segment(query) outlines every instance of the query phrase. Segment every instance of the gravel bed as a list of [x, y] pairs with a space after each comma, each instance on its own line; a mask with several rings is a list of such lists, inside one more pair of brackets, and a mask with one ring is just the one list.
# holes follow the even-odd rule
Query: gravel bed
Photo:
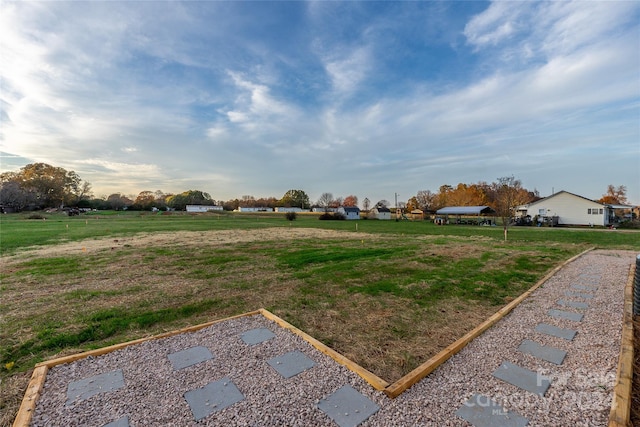
[[[42, 394], [35, 408], [31, 426], [102, 426], [126, 415], [131, 426], [336, 426], [334, 422], [317, 407], [317, 403], [345, 385], [349, 385], [379, 405], [380, 409], [360, 426], [462, 426], [471, 425], [454, 414], [473, 394], [479, 393], [489, 397], [505, 408], [528, 418], [530, 426], [606, 426], [615, 382], [622, 323], [623, 291], [630, 265], [635, 261], [636, 253], [628, 251], [592, 251], [566, 266], [503, 319], [438, 368], [433, 373], [393, 400], [376, 391], [361, 378], [311, 346], [301, 338], [260, 315], [231, 319], [195, 332], [149, 341], [96, 357], [91, 357], [51, 368], [47, 375]], [[245, 396], [243, 400], [196, 422], [184, 395], [187, 391], [202, 387], [221, 378], [229, 378]], [[118, 369], [122, 369], [125, 387], [66, 405], [68, 383]], [[491, 375], [505, 360], [537, 372], [551, 379], [551, 386], [542, 398], [495, 378]], [[266, 361], [296, 349], [314, 361], [315, 366], [291, 378], [283, 378]], [[523, 338], [569, 352], [562, 364], [556, 365], [517, 351]], [[210, 350], [214, 358], [175, 372], [167, 355], [196, 346], [204, 346]], [[535, 326], [541, 322], [577, 330], [576, 338], [569, 341], [535, 332]], [[241, 340], [242, 333], [255, 328], [267, 328], [276, 335], [273, 339], [251, 346]], [[546, 312], [552, 308], [584, 313], [584, 319], [580, 323], [549, 317]], [[556, 303], [560, 299], [588, 302], [588, 309], [565, 308]], [[593, 294], [594, 298], [587, 300], [565, 295], [568, 290]], [[571, 287], [578, 284], [598, 287], [597, 291], [579, 291]]]

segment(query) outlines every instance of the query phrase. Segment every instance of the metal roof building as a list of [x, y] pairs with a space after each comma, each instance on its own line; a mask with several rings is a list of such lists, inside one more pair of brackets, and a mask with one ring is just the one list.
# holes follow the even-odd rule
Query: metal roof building
[[436, 211], [436, 214], [441, 215], [493, 215], [496, 213], [491, 207], [487, 206], [454, 206], [442, 208]]

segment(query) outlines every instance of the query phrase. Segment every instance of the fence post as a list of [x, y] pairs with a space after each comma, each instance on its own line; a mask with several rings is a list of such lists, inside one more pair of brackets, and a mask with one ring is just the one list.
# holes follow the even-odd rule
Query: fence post
[[634, 294], [633, 315], [640, 315], [640, 253], [636, 258], [636, 265], [634, 277]]

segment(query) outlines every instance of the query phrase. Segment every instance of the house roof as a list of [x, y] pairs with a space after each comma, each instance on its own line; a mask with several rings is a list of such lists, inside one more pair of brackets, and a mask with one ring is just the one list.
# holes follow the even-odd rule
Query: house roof
[[525, 206], [530, 206], [550, 199], [564, 193], [593, 203], [603, 206], [606, 206], [594, 200], [566, 191], [563, 190], [546, 197], [530, 203]]
[[495, 212], [491, 207], [487, 206], [454, 206], [442, 208], [436, 211], [436, 214], [447, 215], [469, 215], [490, 214], [494, 214]]
[[344, 211], [347, 212], [358, 212], [361, 210], [357, 207], [343, 207]]
[[385, 207], [377, 207], [373, 209], [377, 210], [379, 212], [391, 212], [389, 208]]

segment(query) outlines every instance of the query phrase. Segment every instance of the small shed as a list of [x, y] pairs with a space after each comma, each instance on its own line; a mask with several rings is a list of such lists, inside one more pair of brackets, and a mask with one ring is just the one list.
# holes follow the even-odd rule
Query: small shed
[[[454, 206], [442, 208], [436, 211], [436, 215], [441, 218], [436, 218], [436, 223], [439, 219], [441, 224], [443, 216], [446, 223], [483, 225], [484, 224], [491, 223], [491, 219], [487, 220], [485, 216], [495, 216], [496, 214], [495, 210], [488, 206]], [[455, 216], [455, 220], [451, 221], [448, 216]]]
[[424, 213], [422, 210], [418, 209], [415, 209], [410, 212], [412, 220], [423, 220], [424, 218]]
[[344, 215], [347, 220], [356, 220], [360, 219], [360, 209], [357, 207], [340, 207], [339, 209], [338, 207], [338, 212]]
[[391, 212], [389, 208], [382, 206], [380, 207], [376, 207], [372, 209], [371, 208], [370, 214], [369, 214], [371, 218], [382, 220], [391, 220]]

